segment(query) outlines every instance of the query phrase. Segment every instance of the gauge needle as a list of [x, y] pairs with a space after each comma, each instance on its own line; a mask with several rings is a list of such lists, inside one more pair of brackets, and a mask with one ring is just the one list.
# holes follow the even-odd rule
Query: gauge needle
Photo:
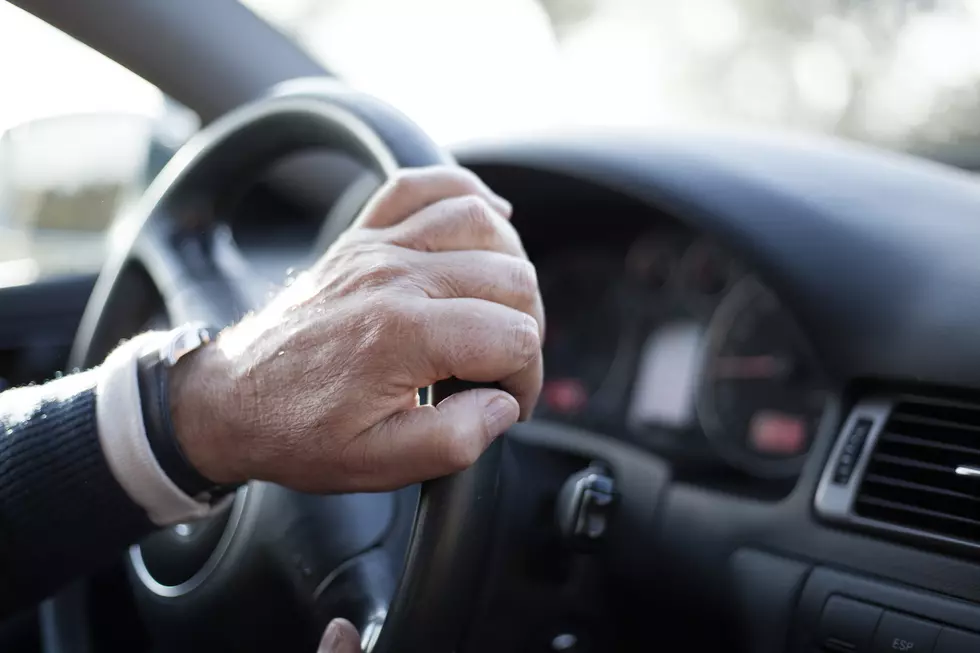
[[726, 356], [715, 358], [713, 369], [715, 378], [744, 379], [768, 379], [782, 377], [791, 370], [791, 361], [771, 355], [759, 355], [757, 356]]

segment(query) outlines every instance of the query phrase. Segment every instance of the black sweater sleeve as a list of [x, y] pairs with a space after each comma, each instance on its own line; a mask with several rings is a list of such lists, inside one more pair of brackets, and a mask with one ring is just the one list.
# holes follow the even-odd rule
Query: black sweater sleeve
[[102, 453], [97, 430], [95, 372], [84, 372], [41, 385], [0, 392], [0, 614], [5, 614], [43, 599], [69, 581], [85, 575], [118, 558], [127, 547], [155, 528], [142, 509], [134, 503], [116, 481]]

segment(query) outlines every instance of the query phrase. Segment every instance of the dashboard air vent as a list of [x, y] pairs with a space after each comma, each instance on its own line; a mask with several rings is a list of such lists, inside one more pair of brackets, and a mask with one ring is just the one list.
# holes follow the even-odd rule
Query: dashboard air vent
[[854, 509], [859, 516], [915, 530], [971, 542], [980, 542], [980, 405], [924, 399], [906, 399], [895, 405], [878, 438], [855, 500]]

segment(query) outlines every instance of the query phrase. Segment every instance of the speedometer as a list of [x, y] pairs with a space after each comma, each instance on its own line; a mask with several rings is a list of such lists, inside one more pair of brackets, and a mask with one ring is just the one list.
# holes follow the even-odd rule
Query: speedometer
[[746, 277], [735, 284], [719, 305], [709, 326], [704, 361], [704, 370], [698, 400], [698, 412], [704, 431], [719, 453], [730, 463], [751, 474], [770, 477], [790, 476], [798, 472], [809, 449], [826, 401], [826, 389], [821, 372], [807, 342], [791, 317], [783, 308], [773, 293], [752, 277]]

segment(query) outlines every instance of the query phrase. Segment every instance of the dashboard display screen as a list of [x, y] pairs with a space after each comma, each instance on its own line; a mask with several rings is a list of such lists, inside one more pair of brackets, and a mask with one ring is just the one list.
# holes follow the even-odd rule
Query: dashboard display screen
[[701, 365], [703, 345], [703, 329], [697, 322], [676, 322], [662, 326], [648, 337], [641, 351], [635, 384], [628, 411], [628, 425], [634, 428], [651, 426], [688, 427], [696, 420], [695, 399]]

